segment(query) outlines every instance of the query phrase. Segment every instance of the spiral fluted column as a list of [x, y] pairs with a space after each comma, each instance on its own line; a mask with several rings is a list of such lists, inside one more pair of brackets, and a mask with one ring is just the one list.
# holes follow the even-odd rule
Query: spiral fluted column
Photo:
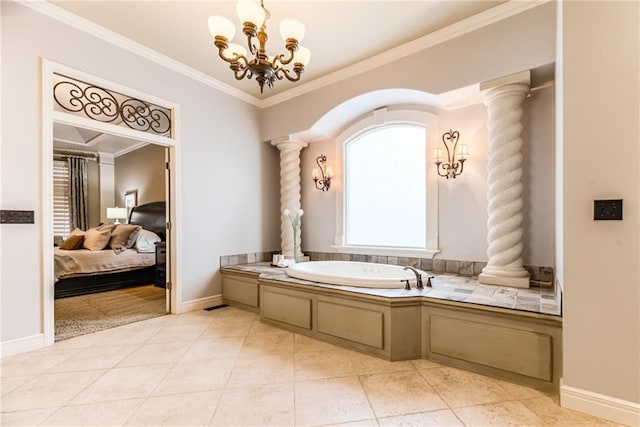
[[528, 71], [504, 78], [480, 84], [484, 102], [488, 109], [488, 134], [489, 138], [488, 157], [488, 263], [479, 276], [480, 283], [529, 288], [529, 274], [523, 266], [523, 214], [522, 151], [523, 141], [521, 136], [523, 127], [522, 120], [522, 105], [530, 89], [530, 76]]
[[[293, 211], [301, 208], [300, 199], [300, 153], [302, 149], [308, 146], [307, 142], [285, 138], [279, 138], [271, 141], [271, 144], [277, 147], [280, 152], [280, 213], [285, 209]], [[294, 252], [293, 229], [288, 217], [281, 216], [281, 248], [285, 258], [293, 258]], [[302, 257], [301, 246], [301, 233], [297, 234], [297, 244], [298, 256]]]

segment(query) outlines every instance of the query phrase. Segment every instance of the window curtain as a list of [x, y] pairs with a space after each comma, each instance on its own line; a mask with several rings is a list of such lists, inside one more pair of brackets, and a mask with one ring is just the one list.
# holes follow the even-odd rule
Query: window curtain
[[77, 227], [83, 230], [87, 230], [87, 194], [88, 190], [87, 179], [87, 162], [86, 158], [68, 157], [69, 181], [69, 187], [70, 221], [72, 230]]

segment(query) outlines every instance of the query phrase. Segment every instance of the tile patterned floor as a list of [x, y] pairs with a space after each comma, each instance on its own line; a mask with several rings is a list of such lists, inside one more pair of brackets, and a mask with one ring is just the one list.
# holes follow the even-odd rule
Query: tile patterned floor
[[59, 342], [50, 348], [5, 358], [0, 361], [2, 425], [107, 426], [137, 425], [212, 426], [312, 426], [330, 425], [363, 426], [401, 426], [614, 425], [605, 421], [559, 407], [558, 398], [532, 389], [437, 364], [427, 360], [389, 362], [347, 350], [263, 324], [255, 314], [228, 307], [216, 310], [165, 316]]

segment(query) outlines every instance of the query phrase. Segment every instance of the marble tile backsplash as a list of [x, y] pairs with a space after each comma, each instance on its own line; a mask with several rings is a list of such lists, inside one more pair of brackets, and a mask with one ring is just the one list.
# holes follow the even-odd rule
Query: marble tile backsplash
[[[403, 266], [407, 265], [427, 271], [432, 271], [438, 273], [452, 273], [464, 276], [478, 276], [486, 265], [486, 262], [420, 258], [339, 253], [315, 252], [305, 252], [305, 255], [310, 257], [310, 261], [321, 261], [328, 260], [349, 261], [368, 262]], [[220, 267], [257, 262], [268, 262], [272, 260], [272, 255], [280, 251], [270, 251], [220, 256]], [[535, 286], [547, 288], [552, 288], [554, 281], [554, 267], [542, 266], [523, 266], [529, 272], [531, 286]]]

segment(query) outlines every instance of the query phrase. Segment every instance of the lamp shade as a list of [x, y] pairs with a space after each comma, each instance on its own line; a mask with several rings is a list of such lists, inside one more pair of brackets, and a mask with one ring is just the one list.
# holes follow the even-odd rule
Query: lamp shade
[[239, 19], [241, 23], [249, 22], [255, 25], [256, 27], [260, 27], [264, 23], [266, 15], [264, 10], [259, 3], [254, 0], [240, 0], [237, 4], [236, 10]]
[[228, 47], [223, 51], [224, 56], [228, 58], [233, 58], [236, 53], [239, 57], [243, 56], [246, 57], [247, 55], [247, 50], [242, 46], [238, 44], [234, 43], [229, 43]]
[[459, 160], [465, 160], [469, 157], [469, 153], [466, 144], [460, 144], [457, 150], [456, 156], [457, 156]]
[[125, 219], [127, 216], [127, 209], [125, 208], [121, 208], [115, 207], [113, 208], [107, 208], [107, 218], [110, 219]]
[[228, 19], [222, 16], [217, 15], [208, 17], [208, 25], [210, 33], [213, 37], [220, 36], [225, 38], [229, 41], [232, 40], [235, 34], [235, 25]]
[[294, 19], [283, 19], [280, 24], [281, 35], [284, 40], [290, 39], [294, 39], [299, 42], [303, 40], [305, 33], [305, 26], [301, 22]]
[[305, 66], [309, 63], [310, 59], [311, 53], [309, 49], [303, 46], [299, 46], [294, 55], [293, 63], [295, 64], [297, 63], [301, 64]]

